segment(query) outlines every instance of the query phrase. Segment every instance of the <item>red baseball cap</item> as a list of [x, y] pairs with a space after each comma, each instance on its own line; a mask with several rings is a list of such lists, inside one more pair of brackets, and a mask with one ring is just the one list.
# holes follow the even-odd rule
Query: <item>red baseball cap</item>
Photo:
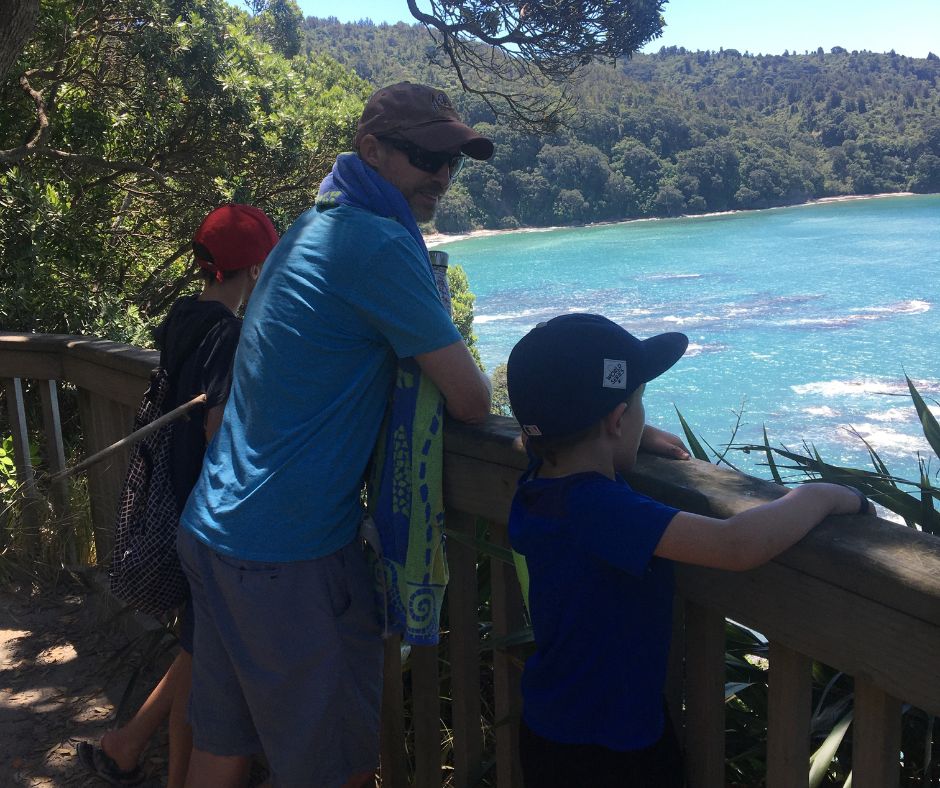
[[358, 123], [354, 144], [357, 149], [363, 137], [368, 134], [379, 137], [395, 135], [431, 152], [457, 150], [474, 159], [485, 160], [492, 156], [494, 148], [493, 142], [462, 122], [444, 91], [427, 86], [406, 81], [382, 88], [374, 93], [367, 102]]
[[226, 204], [215, 209], [207, 215], [194, 235], [193, 242], [195, 260], [201, 268], [213, 273], [218, 281], [223, 281], [222, 272], [240, 270], [263, 262], [278, 241], [278, 233], [268, 216], [258, 208], [240, 204]]

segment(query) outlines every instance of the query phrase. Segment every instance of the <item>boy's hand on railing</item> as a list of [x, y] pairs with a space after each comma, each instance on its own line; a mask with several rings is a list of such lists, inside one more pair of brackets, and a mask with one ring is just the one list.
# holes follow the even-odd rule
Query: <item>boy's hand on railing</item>
[[640, 443], [640, 450], [649, 453], [665, 457], [681, 460], [690, 460], [690, 453], [680, 438], [675, 435], [646, 424], [644, 428]]
[[824, 494], [828, 496], [831, 502], [830, 514], [840, 514], [863, 515], [875, 514], [874, 506], [868, 498], [858, 489], [846, 484], [823, 482], [814, 480], [804, 483], [807, 488], [820, 490], [818, 494]]

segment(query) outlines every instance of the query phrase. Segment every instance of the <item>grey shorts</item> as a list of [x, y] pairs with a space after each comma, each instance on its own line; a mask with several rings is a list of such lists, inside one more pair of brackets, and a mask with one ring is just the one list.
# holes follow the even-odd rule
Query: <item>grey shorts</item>
[[190, 712], [195, 748], [218, 755], [249, 755], [263, 751], [270, 765], [274, 785], [280, 788], [331, 788], [342, 785], [351, 775], [378, 767], [383, 654], [382, 634], [369, 567], [358, 539], [331, 555], [312, 560], [286, 563], [249, 562], [215, 553], [186, 530], [180, 529], [177, 548], [192, 590], [195, 618], [193, 678]]

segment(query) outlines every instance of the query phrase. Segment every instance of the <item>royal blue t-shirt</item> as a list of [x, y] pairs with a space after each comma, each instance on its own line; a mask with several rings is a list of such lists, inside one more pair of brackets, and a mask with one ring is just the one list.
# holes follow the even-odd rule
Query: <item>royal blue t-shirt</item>
[[661, 537], [677, 510], [636, 493], [620, 477], [615, 481], [593, 472], [552, 479], [522, 480], [513, 501], [508, 531], [513, 548], [525, 557], [530, 577], [529, 604], [537, 651], [526, 662], [522, 678], [523, 716], [530, 729], [548, 740], [572, 744], [594, 744], [620, 751], [638, 750], [656, 742], [664, 731], [663, 694], [671, 633], [673, 575], [671, 562], [652, 555]]
[[290, 228], [268, 258], [248, 306], [235, 359], [232, 388], [221, 426], [208, 448], [201, 473], [181, 518], [182, 525], [217, 552], [249, 560], [281, 562], [312, 559], [335, 552], [355, 538], [361, 515], [359, 495], [363, 473], [373, 450], [399, 359], [437, 350], [461, 339], [441, 302], [425, 252], [399, 223], [357, 208], [341, 206], [322, 211], [309, 209]]

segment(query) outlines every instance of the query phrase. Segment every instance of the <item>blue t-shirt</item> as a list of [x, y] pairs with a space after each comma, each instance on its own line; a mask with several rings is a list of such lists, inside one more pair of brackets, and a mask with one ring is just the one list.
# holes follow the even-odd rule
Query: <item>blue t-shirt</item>
[[555, 479], [522, 480], [513, 501], [508, 531], [513, 548], [525, 557], [530, 577], [529, 602], [537, 652], [527, 660], [522, 678], [523, 715], [527, 725], [540, 736], [560, 743], [600, 745], [618, 751], [638, 750], [656, 742], [664, 731], [663, 693], [671, 633], [673, 575], [671, 562], [652, 555], [661, 537], [677, 510], [636, 493], [620, 477], [615, 481], [593, 471]]
[[324, 211], [308, 210], [291, 227], [268, 258], [248, 306], [235, 359], [232, 388], [221, 426], [208, 447], [201, 474], [181, 518], [182, 525], [217, 552], [249, 560], [282, 562], [312, 559], [335, 552], [353, 539], [359, 527], [361, 478], [372, 453], [392, 385], [398, 359], [434, 351], [461, 339], [441, 302], [425, 253], [398, 222], [352, 207], [340, 206]]

